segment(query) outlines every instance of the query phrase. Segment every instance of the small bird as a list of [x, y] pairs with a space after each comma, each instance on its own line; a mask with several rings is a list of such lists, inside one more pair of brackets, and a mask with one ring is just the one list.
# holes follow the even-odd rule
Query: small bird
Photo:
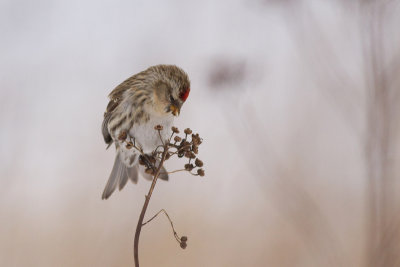
[[[162, 144], [159, 134], [153, 129], [157, 125], [163, 126], [161, 133], [161, 138], [165, 141], [171, 136], [171, 127], [175, 116], [179, 116], [182, 105], [188, 97], [190, 90], [190, 82], [187, 74], [180, 68], [174, 65], [156, 65], [132, 76], [116, 87], [109, 95], [110, 100], [104, 114], [104, 119], [102, 125], [102, 132], [104, 140], [108, 147], [114, 142], [116, 149], [116, 155], [114, 165], [109, 178], [102, 195], [102, 199], [107, 199], [115, 190], [117, 185], [121, 191], [129, 179], [134, 183], [137, 183], [139, 170], [144, 179], [152, 180], [152, 175], [144, 172], [144, 167], [138, 164], [140, 153], [137, 149], [133, 148], [128, 149], [118, 137], [123, 133], [134, 140], [135, 146], [139, 147], [145, 154], [151, 153], [157, 146]], [[162, 169], [159, 177], [164, 180], [168, 180], [168, 175], [165, 169]]]

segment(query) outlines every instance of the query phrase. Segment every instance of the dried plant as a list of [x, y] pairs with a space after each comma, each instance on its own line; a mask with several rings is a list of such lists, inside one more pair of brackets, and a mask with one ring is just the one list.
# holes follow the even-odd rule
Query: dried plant
[[123, 131], [118, 138], [125, 143], [126, 148], [131, 149], [135, 149], [139, 151], [141, 155], [139, 159], [139, 164], [145, 166], [145, 172], [152, 175], [154, 177], [147, 195], [145, 196], [145, 200], [137, 225], [134, 240], [134, 256], [135, 266], [139, 267], [139, 256], [138, 251], [139, 243], [139, 239], [142, 227], [147, 224], [155, 218], [162, 212], [166, 215], [171, 225], [175, 239], [176, 239], [182, 249], [187, 248], [187, 236], [179, 236], [175, 230], [173, 223], [168, 214], [164, 209], [161, 210], [147, 221], [143, 223], [144, 217], [159, 175], [164, 163], [175, 155], [181, 158], [186, 158], [187, 162], [182, 169], [175, 170], [167, 173], [170, 174], [182, 171], [186, 171], [195, 176], [204, 176], [205, 174], [203, 167], [203, 163], [197, 156], [202, 140], [198, 133], [194, 134], [190, 128], [186, 128], [184, 131], [184, 136], [179, 136], [180, 130], [176, 127], [171, 127], [172, 133], [168, 140], [163, 140], [160, 132], [164, 130], [162, 125], [157, 125], [153, 128], [158, 132], [162, 145], [160, 145], [150, 154], [144, 154], [141, 148], [135, 144], [135, 139], [129, 136]]

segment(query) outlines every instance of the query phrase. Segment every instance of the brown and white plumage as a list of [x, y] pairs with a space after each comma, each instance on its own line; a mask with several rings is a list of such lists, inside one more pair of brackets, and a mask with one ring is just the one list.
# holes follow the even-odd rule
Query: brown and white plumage
[[[114, 141], [117, 152], [113, 168], [103, 193], [102, 198], [107, 199], [118, 186], [120, 190], [124, 187], [129, 179], [133, 182], [137, 183], [139, 171], [146, 179], [152, 179], [152, 176], [144, 173], [143, 167], [138, 164], [139, 152], [134, 149], [128, 149], [117, 139], [121, 132], [126, 131], [130, 137], [134, 138], [136, 145], [142, 149], [144, 153], [151, 153], [161, 142], [158, 133], [154, 130], [154, 126], [159, 124], [163, 126], [162, 137], [165, 141], [170, 135], [170, 129], [172, 125], [174, 117], [178, 115], [183, 104], [188, 96], [190, 89], [190, 83], [187, 75], [183, 70], [176, 66], [172, 65], [156, 65], [130, 77], [114, 89], [109, 96], [110, 100], [106, 109], [102, 126], [102, 132], [104, 140], [109, 147]], [[168, 180], [168, 176], [164, 170], [161, 179]]]

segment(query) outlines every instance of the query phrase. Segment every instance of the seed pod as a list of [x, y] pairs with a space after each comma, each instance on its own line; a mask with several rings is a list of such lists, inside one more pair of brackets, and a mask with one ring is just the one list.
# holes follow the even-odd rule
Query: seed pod
[[194, 168], [193, 164], [186, 164], [184, 165], [185, 169], [185, 170], [190, 171]]
[[182, 242], [187, 242], [188, 239], [187, 236], [182, 236], [181, 239]]
[[153, 128], [156, 130], [163, 130], [163, 126], [159, 125], [157, 125]]
[[194, 144], [192, 146], [192, 151], [196, 154], [198, 154], [198, 146]]
[[125, 141], [127, 137], [127, 132], [126, 131], [122, 131], [122, 133], [121, 131], [118, 137], [118, 140], [121, 141]]
[[197, 145], [198, 146], [202, 143], [201, 138], [200, 139], [199, 134], [193, 134], [192, 136], [192, 140], [193, 144]]
[[149, 156], [148, 159], [150, 162], [150, 163], [155, 164], [156, 163], [156, 159], [152, 156]]
[[195, 163], [196, 166], [201, 167], [203, 166], [203, 163], [200, 159], [196, 158]]
[[173, 130], [171, 131], [177, 134], [179, 133], [179, 129], [176, 127], [172, 126], [171, 130]]
[[127, 149], [131, 149], [133, 147], [133, 143], [129, 141], [129, 142], [126, 143], [126, 147]]
[[198, 175], [202, 177], [206, 174], [205, 173], [203, 169], [198, 169], [197, 172]]
[[181, 242], [180, 245], [181, 248], [184, 249], [188, 246], [187, 245], [186, 242]]
[[183, 139], [181, 137], [177, 136], [175, 136], [174, 139], [175, 142], [179, 142]]
[[184, 133], [188, 135], [192, 133], [192, 130], [190, 128], [186, 128], [184, 131]]
[[190, 151], [191, 147], [190, 148], [190, 143], [186, 141], [182, 141], [180, 145], [180, 146], [182, 149], [182, 150], [186, 151]]

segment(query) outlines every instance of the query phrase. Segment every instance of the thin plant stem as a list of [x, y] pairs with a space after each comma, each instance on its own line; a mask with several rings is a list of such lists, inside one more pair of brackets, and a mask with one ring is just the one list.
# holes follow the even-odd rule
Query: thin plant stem
[[176, 170], [169, 172], [166, 173], [170, 174], [183, 171], [188, 171], [185, 169], [178, 169], [180, 170]]
[[165, 145], [163, 138], [161, 136], [161, 130], [158, 130], [158, 134], [161, 141], [163, 145], [164, 147]]
[[169, 146], [165, 145], [161, 160], [159, 165], [156, 171], [151, 185], [148, 193], [145, 197], [145, 201], [138, 221], [135, 233], [134, 242], [134, 257], [135, 267], [139, 267], [139, 255], [138, 251], [139, 243], [139, 239], [144, 218], [150, 199], [154, 189], [162, 167], [167, 155], [168, 151], [168, 147]]
[[165, 214], [171, 225], [175, 239], [178, 241], [179, 244], [181, 242], [179, 237], [174, 227], [173, 223], [168, 214], [164, 209], [162, 209], [158, 212], [151, 218], [141, 225], [143, 226], [150, 222], [155, 218], [162, 212]]

